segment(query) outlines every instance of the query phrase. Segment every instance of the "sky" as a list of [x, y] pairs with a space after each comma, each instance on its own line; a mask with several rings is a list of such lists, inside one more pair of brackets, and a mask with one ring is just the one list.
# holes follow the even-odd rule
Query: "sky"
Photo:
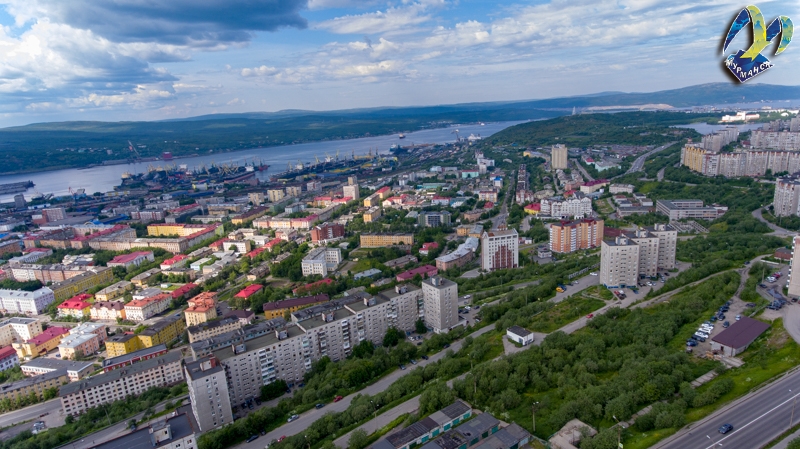
[[[127, 121], [173, 119], [207, 114], [298, 109], [317, 110], [537, 99], [611, 91], [648, 92], [713, 82], [733, 82], [723, 73], [721, 39], [740, 10], [748, 4], [730, 0], [567, 0], [538, 1], [416, 0], [385, 1], [371, 0], [0, 0], [0, 127], [40, 122], [79, 120]], [[760, 83], [800, 85], [800, 41], [778, 56], [765, 52], [776, 66], [755, 79]], [[769, 24], [778, 15], [800, 18], [800, 3], [787, 1], [757, 2]], [[727, 53], [750, 46], [749, 37], [741, 32]]]

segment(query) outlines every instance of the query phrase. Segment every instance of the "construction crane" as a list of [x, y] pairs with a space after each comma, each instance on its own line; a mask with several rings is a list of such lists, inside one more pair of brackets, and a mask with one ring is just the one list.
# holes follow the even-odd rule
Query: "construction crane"
[[338, 148], [335, 156], [335, 161], [339, 162], [339, 158], [340, 150], [339, 152]]
[[457, 129], [453, 131], [452, 130], [451, 134], [455, 134], [456, 136], [456, 142], [460, 142], [461, 140], [460, 136], [459, 135], [459, 130]]
[[141, 157], [135, 147], [129, 139], [128, 141], [129, 147], [129, 151], [134, 154], [136, 155], [135, 159], [141, 159]]
[[320, 165], [320, 160], [317, 155], [314, 156], [316, 163], [315, 165]]

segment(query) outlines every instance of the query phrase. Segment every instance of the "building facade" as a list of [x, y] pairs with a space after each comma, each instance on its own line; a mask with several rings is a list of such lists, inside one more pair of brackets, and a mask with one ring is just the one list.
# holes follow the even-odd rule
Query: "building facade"
[[447, 333], [459, 323], [458, 308], [458, 287], [456, 283], [450, 280], [438, 276], [434, 276], [422, 282], [422, 289], [424, 301], [424, 318], [426, 325], [436, 333]]
[[484, 232], [481, 238], [482, 247], [481, 250], [481, 268], [487, 271], [493, 271], [498, 269], [517, 268], [519, 265], [519, 257], [518, 250], [519, 244], [517, 231], [514, 229], [509, 230], [500, 230]]
[[342, 262], [342, 258], [341, 249], [337, 247], [319, 247], [311, 251], [302, 259], [301, 266], [303, 276], [307, 276], [317, 274], [326, 277], [328, 273], [334, 271], [338, 265]]
[[638, 282], [639, 258], [639, 245], [627, 237], [622, 236], [610, 241], [603, 241], [601, 248], [601, 266], [599, 276], [599, 283], [608, 287], [636, 286]]
[[549, 236], [549, 246], [551, 251], [559, 253], [568, 253], [580, 250], [595, 248], [599, 247], [603, 239], [604, 227], [604, 220], [584, 219], [573, 221], [564, 221], [550, 225]]
[[566, 146], [562, 144], [558, 144], [551, 147], [551, 169], [555, 170], [558, 169], [568, 169], [568, 150]]
[[233, 419], [231, 403], [224, 368], [214, 356], [208, 356], [185, 365], [185, 372], [193, 414], [200, 428], [199, 430], [203, 432], [232, 423]]
[[787, 216], [799, 216], [798, 202], [800, 201], [800, 173], [796, 173], [790, 176], [779, 178], [776, 183], [773, 202], [774, 214], [776, 217]]

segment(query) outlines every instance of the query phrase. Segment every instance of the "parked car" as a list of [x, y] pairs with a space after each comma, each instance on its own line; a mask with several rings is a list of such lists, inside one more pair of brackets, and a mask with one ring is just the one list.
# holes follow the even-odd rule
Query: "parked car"
[[697, 346], [698, 343], [694, 340], [688, 340], [686, 344], [687, 346], [692, 347]]
[[278, 442], [282, 442], [286, 437], [284, 434], [283, 436], [279, 437], [277, 441]]
[[342, 400], [344, 398], [341, 396], [336, 396], [333, 402], [338, 402]]
[[591, 313], [587, 315], [586, 317], [587, 319], [591, 319], [595, 316]]
[[425, 360], [427, 360], [430, 358], [426, 355], [422, 355], [421, 358]]
[[245, 441], [248, 443], [249, 443], [255, 440], [260, 436], [256, 434], [251, 436]]
[[405, 370], [406, 368], [404, 364], [400, 364], [399, 367], [401, 370]]
[[596, 276], [599, 274], [596, 272], [590, 272], [589, 275], [592, 276]]
[[443, 346], [444, 349], [445, 347], [445, 349], [450, 347], [450, 345], [451, 344], [447, 343]]
[[765, 284], [761, 283], [760, 285], [759, 283], [759, 287], [763, 288], [767, 288], [767, 286]]
[[294, 414], [288, 418], [287, 422], [293, 422], [293, 421], [298, 419], [300, 415]]
[[727, 423], [721, 426], [718, 431], [722, 434], [725, 434], [732, 430], [733, 430], [733, 426], [731, 424]]
[[736, 315], [735, 320], [738, 321], [741, 319], [741, 315]]
[[730, 325], [729, 321], [725, 321], [723, 324], [723, 327], [726, 328], [730, 326]]
[[753, 308], [757, 305], [755, 303], [749, 302], [751, 303], [746, 303], [745, 307], [746, 306], [748, 308]]
[[326, 405], [323, 403], [319, 403], [315, 405], [315, 407], [316, 409], [320, 409], [324, 407]]

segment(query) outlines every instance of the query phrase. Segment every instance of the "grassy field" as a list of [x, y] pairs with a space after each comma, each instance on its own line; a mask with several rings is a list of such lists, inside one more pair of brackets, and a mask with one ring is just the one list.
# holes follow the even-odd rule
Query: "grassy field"
[[599, 299], [578, 296], [569, 298], [561, 302], [550, 309], [534, 317], [531, 321], [529, 329], [536, 332], [550, 333], [577, 319], [582, 316], [593, 312], [605, 306], [605, 302]]

